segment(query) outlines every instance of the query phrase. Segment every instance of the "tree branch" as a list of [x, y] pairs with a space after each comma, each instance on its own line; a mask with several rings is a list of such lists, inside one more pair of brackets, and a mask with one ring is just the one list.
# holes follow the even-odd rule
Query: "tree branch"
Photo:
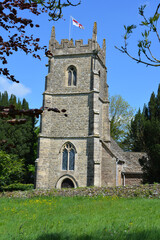
[[159, 60], [153, 56], [152, 52], [151, 51], [149, 47], [148, 50], [151, 56], [155, 61], [160, 63], [160, 60]]
[[[160, 60], [155, 57], [150, 48], [152, 42], [149, 39], [150, 32], [153, 31], [156, 35], [158, 39], [158, 40], [160, 44], [160, 37], [156, 26], [159, 19], [160, 15], [158, 12], [159, 8], [160, 8], [160, 4], [158, 4], [154, 16], [147, 19], [144, 14], [144, 10], [146, 6], [146, 5], [140, 7], [139, 10], [139, 14], [143, 17], [144, 21], [141, 22], [141, 26], [149, 28], [149, 30], [145, 30], [142, 34], [143, 39], [139, 41], [138, 42], [138, 57], [137, 58], [133, 56], [128, 52], [127, 45], [128, 45], [127, 40], [129, 37], [133, 32], [132, 31], [136, 26], [132, 24], [133, 25], [127, 26], [129, 27], [124, 26], [125, 30], [124, 41], [124, 47], [118, 48], [116, 45], [115, 48], [117, 49], [128, 56], [133, 60], [137, 62], [138, 63], [142, 63], [146, 65], [146, 66], [150, 66], [159, 67], [160, 65]], [[141, 59], [141, 56], [143, 53], [145, 57], [146, 57], [148, 61], [144, 60]]]
[[119, 48], [116, 46], [115, 47], [115, 48], [122, 52], [123, 53], [124, 53], [130, 57], [130, 58], [138, 63], [142, 63], [146, 65], [146, 66], [150, 66], [159, 67], [160, 65], [160, 64], [152, 64], [148, 62], [143, 61], [132, 56], [126, 51], [128, 50], [123, 50]]

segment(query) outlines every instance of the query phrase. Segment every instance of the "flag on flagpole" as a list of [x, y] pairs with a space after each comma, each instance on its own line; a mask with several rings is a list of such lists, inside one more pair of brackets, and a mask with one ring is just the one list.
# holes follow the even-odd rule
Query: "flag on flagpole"
[[83, 25], [81, 24], [76, 20], [72, 17], [72, 21], [73, 25], [80, 28], [80, 29], [84, 29]]

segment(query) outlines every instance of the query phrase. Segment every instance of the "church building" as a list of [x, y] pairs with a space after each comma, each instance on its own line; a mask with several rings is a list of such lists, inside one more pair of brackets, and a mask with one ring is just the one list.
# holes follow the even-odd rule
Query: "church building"
[[[43, 188], [47, 189], [54, 188], [96, 186], [115, 186], [129, 184], [136, 184], [141, 181], [142, 173], [138, 160], [143, 155], [140, 153], [124, 152], [110, 136], [109, 106], [107, 78], [107, 69], [105, 64], [106, 54], [106, 42], [104, 38], [101, 48], [97, 41], [97, 24], [94, 23], [92, 38], [88, 40], [88, 44], [83, 44], [83, 40], [76, 40], [74, 44], [73, 40], [63, 39], [60, 44], [56, 39], [55, 34], [55, 27], [52, 28], [51, 38], [49, 42], [49, 49], [53, 56], [49, 58], [48, 67], [48, 74], [45, 80], [45, 90], [43, 94], [43, 103], [44, 111], [41, 117], [41, 131], [39, 135], [39, 155], [36, 161], [36, 188]], [[58, 112], [48, 111], [54, 108], [58, 108]], [[63, 113], [65, 109], [67, 117]]]

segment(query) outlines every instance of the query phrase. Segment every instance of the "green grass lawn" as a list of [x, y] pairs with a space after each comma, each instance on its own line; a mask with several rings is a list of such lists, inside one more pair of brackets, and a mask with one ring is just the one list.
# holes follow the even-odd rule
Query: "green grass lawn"
[[95, 198], [83, 197], [39, 197], [41, 198], [22, 199], [4, 198], [0, 198], [0, 240], [32, 240], [69, 239], [67, 240], [76, 239], [81, 240], [92, 239], [97, 240], [102, 239], [133, 240], [131, 239], [142, 240], [160, 240], [160, 200], [156, 199], [128, 199], [113, 197], [99, 197]]

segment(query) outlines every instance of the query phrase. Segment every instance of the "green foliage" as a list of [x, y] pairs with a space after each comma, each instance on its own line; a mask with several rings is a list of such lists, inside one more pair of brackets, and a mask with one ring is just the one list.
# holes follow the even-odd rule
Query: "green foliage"
[[8, 94], [6, 90], [5, 92], [1, 94], [1, 100], [0, 98], [1, 102], [2, 107], [3, 106], [7, 106], [8, 104]]
[[0, 151], [0, 188], [4, 186], [8, 185], [12, 183], [17, 183], [23, 180], [24, 172], [25, 171], [24, 166], [24, 161], [23, 159], [19, 159], [18, 156], [9, 154], [4, 153], [6, 152]]
[[110, 98], [110, 115], [111, 125], [110, 123], [111, 131], [111, 135], [113, 139], [117, 141], [118, 144], [122, 143], [129, 130], [130, 126], [130, 122], [133, 117], [134, 110], [133, 109], [120, 95], [115, 95]]
[[144, 183], [148, 182], [149, 183], [160, 182], [160, 121], [158, 120], [147, 120], [144, 125], [144, 133], [145, 149], [147, 153], [148, 157], [149, 158], [144, 158], [141, 160], [140, 158], [140, 163], [142, 167], [143, 171], [143, 179]]
[[142, 17], [144, 14], [144, 10], [146, 7], [146, 5], [141, 5], [139, 8], [139, 13]]
[[39, 127], [34, 127], [34, 143], [33, 147], [34, 153], [34, 159], [36, 159], [38, 155], [38, 136], [40, 132], [40, 127], [38, 126]]
[[0, 191], [9, 191], [7, 192], [14, 191], [24, 191], [31, 190], [35, 187], [34, 186], [33, 184], [26, 184], [18, 183], [14, 183], [6, 186], [2, 186], [0, 187]]
[[144, 117], [143, 113], [141, 113], [140, 109], [139, 109], [133, 120], [132, 118], [131, 123], [130, 130], [128, 134], [128, 135], [124, 141], [127, 145], [128, 149], [125, 149], [129, 151], [141, 152], [145, 151], [144, 140]]
[[133, 29], [137, 28], [136, 27], [136, 25], [133, 25], [133, 24], [129, 26], [124, 25], [125, 33], [124, 38], [126, 41], [129, 37], [132, 32], [133, 34]]

